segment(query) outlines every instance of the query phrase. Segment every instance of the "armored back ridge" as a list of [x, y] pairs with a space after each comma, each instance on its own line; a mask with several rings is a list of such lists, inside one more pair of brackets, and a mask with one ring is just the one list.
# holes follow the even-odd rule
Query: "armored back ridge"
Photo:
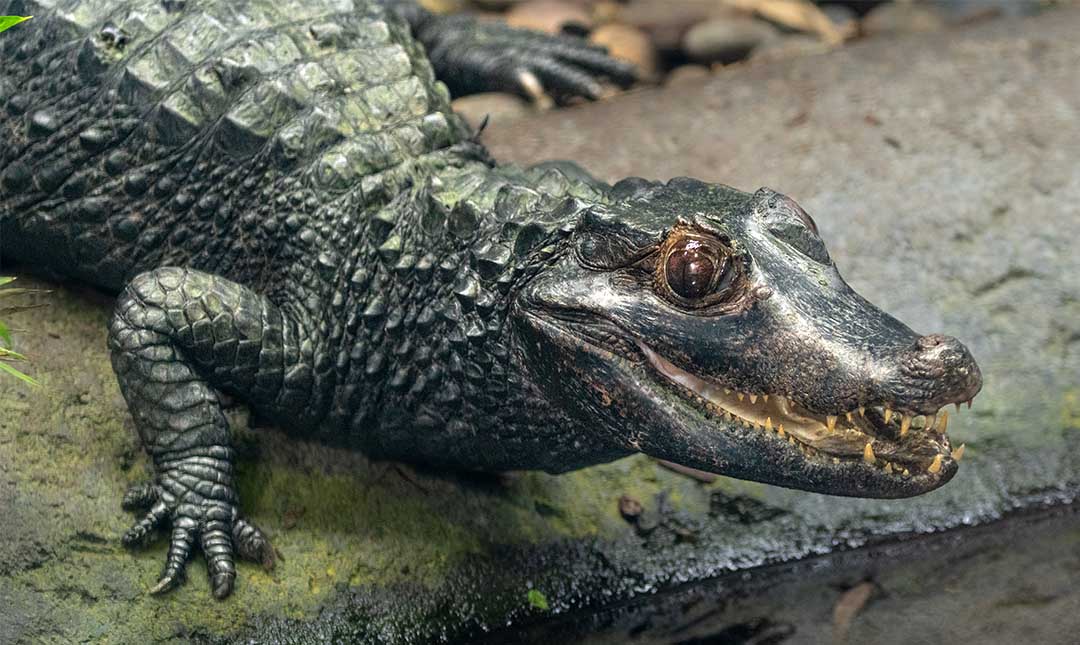
[[138, 272], [158, 265], [186, 265], [262, 286], [281, 279], [298, 258], [330, 249], [344, 256], [366, 218], [402, 190], [410, 174], [393, 170], [465, 139], [466, 133], [406, 25], [372, 3], [337, 2], [154, 2], [9, 2], [7, 9], [37, 15], [14, 37], [0, 41], [5, 62], [0, 82], [4, 106], [0, 184], [4, 192], [5, 253], [11, 258], [53, 264], [82, 279], [116, 291]]
[[523, 168], [496, 165], [450, 108], [444, 78], [458, 90], [503, 89], [595, 97], [598, 76], [626, 82], [628, 67], [578, 39], [523, 32], [466, 18], [434, 16], [408, 1], [0, 1], [0, 12], [36, 15], [0, 45], [6, 65], [0, 68], [0, 232], [3, 256], [119, 293], [108, 335], [113, 367], [156, 476], [127, 492], [125, 506], [145, 512], [122, 539], [130, 547], [145, 543], [161, 525], [172, 527], [166, 566], [154, 593], [179, 585], [193, 549], [204, 551], [216, 597], [233, 590], [236, 554], [272, 565], [274, 554], [263, 534], [243, 517], [233, 478], [234, 456], [222, 403], [226, 394], [293, 433], [387, 457], [462, 469], [538, 469], [560, 472], [641, 452], [713, 472], [810, 491], [865, 497], [908, 497], [940, 487], [955, 474], [961, 451], [949, 443], [945, 405], [972, 400], [982, 385], [977, 364], [956, 338], [916, 333], [860, 297], [842, 280], [810, 216], [791, 200], [766, 188], [753, 194], [683, 178], [663, 184], [633, 178], [608, 187], [568, 161]]

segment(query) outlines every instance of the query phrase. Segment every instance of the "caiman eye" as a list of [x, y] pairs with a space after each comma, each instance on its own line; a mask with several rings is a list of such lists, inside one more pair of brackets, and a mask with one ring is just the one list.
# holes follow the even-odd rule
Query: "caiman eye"
[[699, 300], [712, 293], [728, 271], [729, 265], [726, 251], [717, 243], [705, 239], [693, 237], [685, 237], [675, 242], [668, 250], [663, 264], [664, 278], [671, 291], [680, 298], [690, 301]]

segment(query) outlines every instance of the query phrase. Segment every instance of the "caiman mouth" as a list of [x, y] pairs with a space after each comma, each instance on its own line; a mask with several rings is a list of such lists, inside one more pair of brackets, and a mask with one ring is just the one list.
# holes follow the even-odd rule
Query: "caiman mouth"
[[[808, 459], [834, 463], [861, 461], [899, 477], [910, 477], [914, 474], [939, 475], [945, 462], [961, 460], [965, 445], [952, 449], [947, 435], [948, 412], [940, 409], [931, 414], [917, 415], [894, 409], [887, 404], [869, 402], [855, 409], [829, 414], [812, 411], [800, 405], [784, 394], [739, 392], [716, 382], [696, 376], [676, 366], [639, 341], [640, 349], [656, 372], [684, 398], [708, 417], [753, 428], [788, 442]], [[948, 401], [959, 407], [964, 401]]]

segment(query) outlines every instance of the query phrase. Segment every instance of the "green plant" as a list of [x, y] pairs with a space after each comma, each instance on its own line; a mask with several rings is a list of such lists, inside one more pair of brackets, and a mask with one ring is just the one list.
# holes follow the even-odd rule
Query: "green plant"
[[30, 19], [30, 16], [22, 17], [24, 16], [0, 16], [0, 33], [18, 24]]
[[[15, 368], [12, 363], [27, 361], [24, 355], [12, 349], [11, 330], [4, 321], [0, 319], [0, 372], [5, 372], [32, 386], [37, 386], [38, 382], [30, 376]], [[18, 304], [6, 305], [2, 304], [12, 298], [33, 293], [39, 293], [41, 291], [30, 289], [10, 288], [0, 288], [0, 316], [5, 317], [9, 314], [42, 306], [33, 304]], [[15, 277], [0, 277], [0, 287], [5, 287], [14, 281]]]

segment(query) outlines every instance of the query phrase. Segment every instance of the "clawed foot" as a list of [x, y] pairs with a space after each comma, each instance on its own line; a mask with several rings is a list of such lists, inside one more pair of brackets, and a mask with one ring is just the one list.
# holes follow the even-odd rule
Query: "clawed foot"
[[453, 93], [459, 95], [483, 91], [512, 91], [543, 102], [548, 95], [561, 102], [577, 95], [594, 100], [604, 92], [597, 78], [605, 78], [625, 87], [636, 79], [634, 65], [610, 57], [605, 49], [575, 37], [557, 36], [513, 28], [498, 22], [479, 22], [469, 16], [441, 16], [424, 24], [419, 30], [418, 37], [428, 47], [428, 53], [440, 79], [447, 83]]
[[159, 580], [150, 590], [150, 594], [160, 594], [184, 582], [187, 562], [197, 543], [206, 558], [213, 595], [220, 600], [232, 593], [236, 576], [233, 554], [261, 564], [269, 571], [275, 564], [275, 553], [262, 531], [239, 515], [234, 494], [224, 486], [196, 480], [180, 466], [177, 470], [163, 474], [154, 481], [133, 485], [124, 495], [123, 506], [127, 511], [145, 511], [144, 516], [124, 533], [122, 541], [125, 546], [133, 548], [149, 545], [158, 527], [171, 526], [170, 543], [165, 568]]

